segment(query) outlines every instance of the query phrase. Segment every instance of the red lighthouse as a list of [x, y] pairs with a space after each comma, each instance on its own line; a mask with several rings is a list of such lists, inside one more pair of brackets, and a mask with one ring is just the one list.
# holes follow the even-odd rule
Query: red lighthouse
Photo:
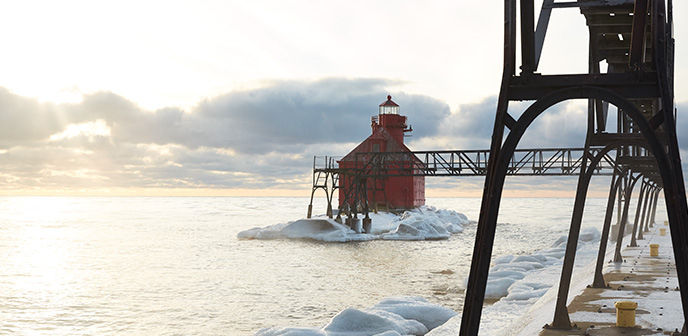
[[[357, 167], [365, 164], [363, 155], [355, 155], [359, 153], [374, 153], [378, 152], [397, 153], [411, 152], [404, 144], [404, 134], [413, 130], [407, 126], [407, 117], [399, 115], [399, 105], [392, 101], [388, 94], [386, 101], [379, 105], [379, 116], [373, 116], [371, 124], [372, 134], [338, 162], [341, 170]], [[397, 176], [393, 177], [370, 178], [367, 182], [367, 198], [370, 206], [375, 209], [383, 208], [388, 209], [406, 209], [420, 206], [425, 204], [425, 191], [424, 176]], [[342, 176], [339, 181], [339, 205], [342, 206], [352, 185], [349, 180], [353, 177]], [[399, 156], [406, 160], [410, 157], [414, 160], [418, 160], [412, 155]], [[390, 162], [390, 166], [395, 164]]]

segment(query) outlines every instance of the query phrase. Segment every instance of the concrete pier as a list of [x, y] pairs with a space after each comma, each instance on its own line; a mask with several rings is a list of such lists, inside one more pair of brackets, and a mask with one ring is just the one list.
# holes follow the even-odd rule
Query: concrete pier
[[[568, 304], [569, 317], [575, 329], [563, 330], [541, 329], [540, 336], [568, 335], [671, 335], [682, 329], [684, 321], [670, 235], [661, 236], [656, 225], [642, 240], [638, 240], [638, 247], [624, 247], [622, 254], [624, 261], [620, 263], [609, 262], [606, 266], [604, 278], [610, 288], [606, 289], [579, 287], [580, 292]], [[634, 327], [617, 327], [615, 301], [634, 301], [638, 303]], [[537, 328], [542, 328], [543, 315], [551, 322], [552, 314], [545, 306], [537, 311], [530, 313], [530, 324], [514, 334], [520, 335], [533, 334]], [[655, 244], [659, 245], [657, 256], [651, 256], [651, 246]], [[583, 281], [592, 282], [592, 278]], [[624, 244], [629, 244], [626, 237]]]

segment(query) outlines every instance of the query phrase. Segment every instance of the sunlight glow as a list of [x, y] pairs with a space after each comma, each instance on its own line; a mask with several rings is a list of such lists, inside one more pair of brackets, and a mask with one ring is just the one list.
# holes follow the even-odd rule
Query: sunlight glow
[[51, 135], [49, 140], [54, 142], [57, 141], [74, 138], [78, 136], [86, 136], [91, 142], [97, 136], [111, 136], [111, 130], [104, 120], [98, 119], [99, 120], [78, 124], [71, 124], [66, 127], [64, 131]]
[[65, 270], [65, 265], [71, 257], [67, 242], [71, 241], [73, 232], [65, 225], [70, 215], [67, 210], [69, 201], [65, 198], [51, 197], [32, 197], [23, 199], [15, 204], [16, 220], [22, 223], [20, 231], [12, 232], [15, 244], [7, 251], [7, 257], [3, 262], [24, 276], [24, 281], [14, 283], [14, 290], [23, 295], [27, 301], [33, 302], [48, 303], [45, 298], [59, 292], [68, 297], [72, 274]]

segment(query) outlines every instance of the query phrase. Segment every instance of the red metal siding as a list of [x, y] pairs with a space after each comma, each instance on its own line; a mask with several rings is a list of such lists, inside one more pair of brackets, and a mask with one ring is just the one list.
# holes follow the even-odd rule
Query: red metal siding
[[[357, 153], [363, 153], [376, 151], [385, 152], [411, 152], [404, 144], [404, 133], [412, 130], [407, 127], [407, 117], [396, 114], [399, 106], [391, 100], [391, 96], [387, 96], [387, 101], [380, 105], [380, 114], [371, 118], [372, 134], [338, 162], [341, 171], [350, 168], [354, 168]], [[407, 177], [394, 177], [386, 178], [382, 181], [370, 178], [367, 182], [369, 188], [367, 197], [371, 207], [375, 207], [375, 203], [389, 205], [390, 208], [412, 208], [425, 204], [425, 180], [423, 176], [409, 176]], [[340, 173], [339, 184], [339, 206], [343, 205], [351, 184], [350, 178]], [[384, 185], [384, 192], [380, 191], [375, 192], [373, 185], [376, 182]], [[385, 113], [384, 107], [390, 107], [397, 108], [391, 113]], [[358, 160], [366, 160], [359, 156]]]
[[[423, 176], [410, 176], [406, 177], [392, 177], [384, 179], [384, 193], [380, 191], [376, 192], [371, 190], [374, 182], [372, 178], [367, 182], [369, 187], [368, 196], [369, 205], [375, 208], [375, 203], [387, 205], [391, 208], [411, 208], [423, 205], [425, 204], [425, 180]], [[393, 137], [386, 129], [381, 127], [376, 130], [372, 135], [360, 144], [346, 156], [339, 161], [339, 166], [342, 171], [348, 168], [354, 168], [356, 155], [354, 153], [372, 152], [372, 143], [381, 143], [380, 151], [402, 152], [406, 152], [410, 151], [407, 147], [399, 143]], [[342, 174], [339, 180], [339, 205], [341, 206], [349, 190], [351, 179]]]
[[[424, 177], [391, 177], [385, 179], [385, 192], [370, 190], [368, 192], [368, 200], [371, 207], [374, 207], [375, 203], [380, 204], [388, 203], [390, 208], [411, 208], [423, 205], [425, 204], [425, 190]], [[343, 205], [343, 201], [346, 197], [350, 181], [345, 178], [340, 178], [339, 199], [339, 206]], [[369, 185], [373, 182], [369, 180]], [[354, 165], [347, 165], [350, 167]]]

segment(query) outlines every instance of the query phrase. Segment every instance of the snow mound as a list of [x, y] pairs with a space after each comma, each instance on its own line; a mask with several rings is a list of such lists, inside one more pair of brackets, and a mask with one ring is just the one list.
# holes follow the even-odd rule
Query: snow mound
[[[524, 313], [536, 302], [559, 282], [562, 264], [568, 236], [561, 236], [549, 248], [537, 251], [527, 255], [506, 255], [495, 259], [489, 272], [485, 296], [486, 299], [498, 300], [493, 304], [485, 307], [482, 314], [480, 330], [481, 334], [492, 335], [499, 335], [506, 334], [503, 329]], [[582, 230], [579, 237], [575, 262], [575, 267], [579, 268], [590, 263], [596, 257], [600, 234], [596, 228], [590, 227]], [[457, 316], [428, 334], [434, 336], [444, 336], [455, 335], [459, 329], [461, 317]], [[464, 288], [468, 280], [464, 279]]]
[[302, 219], [286, 223], [282, 223], [264, 228], [255, 228], [240, 232], [237, 237], [241, 239], [279, 239], [283, 238], [294, 239], [311, 239], [329, 242], [341, 242], [355, 240], [367, 240], [362, 235], [358, 235], [352, 230], [346, 226], [328, 218], [316, 218], [312, 219]]
[[457, 315], [453, 310], [437, 305], [432, 304], [423, 298], [417, 297], [399, 296], [384, 299], [373, 307], [361, 310], [350, 308], [345, 309], [335, 316], [328, 324], [321, 328], [301, 328], [279, 327], [266, 328], [257, 332], [255, 336], [365, 336], [369, 335], [384, 336], [407, 335], [423, 335]]
[[[541, 297], [553, 284], [539, 282], [534, 274], [539, 274], [539, 270], [561, 264], [565, 253], [566, 244], [568, 237], [564, 235], [557, 239], [550, 248], [538, 251], [528, 255], [520, 255], [516, 256], [508, 255], [496, 259], [489, 273], [485, 297], [489, 299], [502, 299], [508, 301], [527, 301]], [[596, 228], [585, 228], [579, 235], [578, 249], [599, 241], [600, 233]], [[527, 282], [523, 280], [529, 275], [535, 281]]]
[[397, 314], [407, 319], [415, 320], [423, 324], [429, 331], [444, 323], [452, 317], [458, 315], [455, 311], [441, 306], [433, 305], [423, 298], [403, 296], [401, 297], [392, 297], [384, 299], [373, 307], [373, 309], [382, 310]]
[[310, 219], [302, 219], [286, 223], [278, 224], [261, 228], [253, 228], [239, 233], [237, 237], [241, 239], [310, 239], [328, 242], [339, 242], [364, 241], [376, 239], [397, 240], [422, 240], [447, 239], [453, 234], [463, 232], [463, 225], [471, 223], [465, 215], [451, 210], [439, 210], [431, 206], [421, 206], [398, 215], [387, 213], [370, 214], [372, 221], [371, 233], [357, 233], [346, 226], [323, 216]]

